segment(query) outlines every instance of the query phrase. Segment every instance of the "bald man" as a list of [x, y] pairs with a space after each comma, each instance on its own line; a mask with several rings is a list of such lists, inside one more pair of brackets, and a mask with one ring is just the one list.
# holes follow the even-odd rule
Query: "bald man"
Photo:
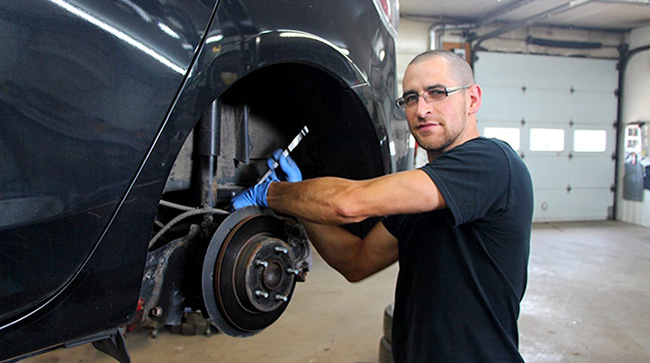
[[[352, 282], [359, 281], [399, 261], [399, 274], [395, 292], [392, 345], [395, 362], [523, 362], [518, 350], [517, 320], [526, 285], [533, 202], [532, 185], [529, 173], [519, 156], [504, 142], [479, 136], [476, 115], [481, 105], [482, 89], [475, 83], [472, 70], [465, 60], [450, 52], [436, 50], [423, 53], [414, 58], [407, 68], [403, 81], [404, 94], [395, 103], [405, 111], [411, 132], [420, 146], [427, 151], [429, 163], [422, 168], [360, 181], [329, 177], [301, 181], [299, 169], [291, 159], [276, 154], [282, 170], [293, 177], [287, 182], [279, 182], [275, 176], [233, 198], [234, 209], [250, 205], [269, 207], [279, 213], [294, 216], [305, 226], [315, 248], [327, 263]], [[376, 216], [385, 216], [363, 239], [338, 226]]]

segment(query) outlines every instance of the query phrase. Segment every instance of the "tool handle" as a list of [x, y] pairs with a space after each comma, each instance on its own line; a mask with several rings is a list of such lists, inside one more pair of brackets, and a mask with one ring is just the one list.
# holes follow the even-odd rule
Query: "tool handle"
[[[294, 138], [288, 146], [283, 150], [282, 155], [287, 158], [290, 152], [294, 150], [305, 136], [309, 133], [309, 128], [305, 125], [301, 130]], [[276, 159], [273, 163], [271, 168], [258, 180], [257, 184], [259, 184], [265, 180], [272, 172], [274, 170], [280, 165]]]

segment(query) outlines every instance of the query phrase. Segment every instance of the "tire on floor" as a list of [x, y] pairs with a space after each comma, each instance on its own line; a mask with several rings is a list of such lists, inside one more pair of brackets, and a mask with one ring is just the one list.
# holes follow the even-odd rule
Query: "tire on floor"
[[392, 335], [393, 313], [394, 303], [391, 303], [386, 307], [384, 311], [383, 330], [384, 335], [381, 340], [379, 346], [379, 363], [393, 363], [392, 349], [391, 345], [392, 339]]

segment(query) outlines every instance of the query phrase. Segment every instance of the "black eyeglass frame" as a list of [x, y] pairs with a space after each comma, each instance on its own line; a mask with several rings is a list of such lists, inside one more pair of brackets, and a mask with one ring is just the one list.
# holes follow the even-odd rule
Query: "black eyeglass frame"
[[[431, 87], [419, 94], [417, 94], [416, 102], [411, 105], [407, 105], [403, 95], [395, 101], [396, 106], [401, 109], [409, 108], [417, 105], [421, 96], [428, 103], [442, 100], [455, 93], [469, 88], [474, 85], [470, 83], [470, 85], [458, 87], [451, 88], [443, 87]], [[427, 95], [431, 90], [444, 90], [444, 96], [440, 98], [434, 99], [430, 101]]]

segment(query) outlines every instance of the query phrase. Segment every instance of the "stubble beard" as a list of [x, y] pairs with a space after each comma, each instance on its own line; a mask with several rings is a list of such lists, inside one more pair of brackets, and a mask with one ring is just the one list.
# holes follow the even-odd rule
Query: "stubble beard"
[[411, 131], [418, 144], [418, 146], [424, 149], [428, 152], [435, 153], [441, 153], [445, 151], [450, 145], [452, 145], [459, 135], [459, 133], [453, 136], [449, 134], [449, 131], [446, 126], [441, 125], [442, 129], [442, 135], [434, 135], [424, 136], [420, 135], [416, 132]]
[[419, 137], [415, 137], [418, 145], [429, 152], [434, 152], [438, 153], [443, 151], [453, 143], [446, 134], [443, 139], [439, 141], [431, 140], [424, 140]]
[[439, 154], [446, 151], [460, 138], [464, 131], [467, 124], [467, 120], [456, 120], [453, 122], [448, 122], [440, 124], [441, 130], [437, 133], [425, 136], [418, 133], [411, 129], [412, 134], [416, 140], [419, 146], [431, 153]]

